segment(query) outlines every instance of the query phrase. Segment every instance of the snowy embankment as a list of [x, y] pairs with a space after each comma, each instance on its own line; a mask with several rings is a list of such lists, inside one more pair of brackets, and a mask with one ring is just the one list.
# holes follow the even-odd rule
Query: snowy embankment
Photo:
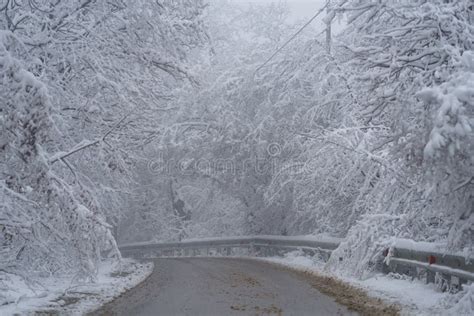
[[365, 291], [371, 296], [379, 298], [388, 303], [399, 305], [402, 309], [401, 315], [474, 315], [474, 284], [464, 286], [462, 291], [456, 294], [444, 293], [437, 289], [436, 285], [432, 284], [425, 284], [421, 281], [416, 279], [414, 280], [407, 276], [396, 274], [375, 274], [368, 278], [363, 280], [346, 275], [341, 275], [334, 272], [330, 272], [325, 268], [325, 263], [315, 258], [305, 256], [299, 251], [287, 253], [284, 257], [262, 258], [258, 260], [265, 260], [299, 270], [303, 270], [311, 273], [333, 277]]
[[97, 277], [94, 282], [82, 283], [76, 282], [70, 278], [49, 278], [41, 280], [36, 279], [27, 284], [18, 277], [12, 275], [7, 279], [0, 279], [0, 284], [2, 288], [10, 289], [0, 293], [0, 315], [27, 314], [33, 314], [38, 311], [71, 315], [81, 315], [94, 310], [118, 296], [127, 290], [137, 285], [147, 278], [153, 271], [153, 263], [140, 263], [131, 259], [124, 259], [120, 262], [106, 261], [100, 265]]

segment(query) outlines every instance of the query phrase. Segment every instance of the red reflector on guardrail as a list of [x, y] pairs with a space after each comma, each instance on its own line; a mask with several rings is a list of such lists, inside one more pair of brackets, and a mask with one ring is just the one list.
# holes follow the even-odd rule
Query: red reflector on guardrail
[[436, 257], [432, 255], [428, 256], [428, 263], [431, 264], [435, 264], [436, 262]]

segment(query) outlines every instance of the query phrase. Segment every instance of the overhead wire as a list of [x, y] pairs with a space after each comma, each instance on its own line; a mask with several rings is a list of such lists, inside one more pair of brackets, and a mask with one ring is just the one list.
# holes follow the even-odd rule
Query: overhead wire
[[253, 75], [254, 76], [256, 75], [258, 71], [268, 64], [278, 53], [282, 50], [295, 38], [309, 25], [325, 10], [328, 5], [329, 2], [325, 2], [327, 3], [307, 22], [294, 34], [279, 48], [261, 65], [256, 69]]

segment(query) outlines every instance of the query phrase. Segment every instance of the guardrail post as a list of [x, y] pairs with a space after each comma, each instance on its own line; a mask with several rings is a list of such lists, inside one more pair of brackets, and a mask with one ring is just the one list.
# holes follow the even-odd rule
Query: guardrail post
[[248, 250], [248, 255], [250, 256], [254, 256], [255, 254], [255, 246], [253, 242], [250, 242]]
[[378, 260], [377, 263], [377, 269], [378, 269], [387, 275], [390, 271], [389, 263], [390, 257], [389, 258], [390, 253], [390, 249], [389, 248], [385, 248], [382, 253], [382, 254]]
[[460, 278], [459, 278], [455, 276], [451, 276], [450, 279], [450, 292], [458, 292], [460, 289], [461, 285]]
[[450, 289], [450, 276], [444, 273], [440, 273], [436, 272], [435, 283], [438, 288], [443, 292], [444, 292]]
[[429, 283], [435, 283], [435, 273], [433, 271], [427, 270], [426, 271], [426, 281], [427, 285]]

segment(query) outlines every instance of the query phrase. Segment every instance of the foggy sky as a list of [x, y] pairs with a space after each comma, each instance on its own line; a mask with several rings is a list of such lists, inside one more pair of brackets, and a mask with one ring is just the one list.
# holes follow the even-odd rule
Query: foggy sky
[[[326, 2], [326, 0], [286, 0], [287, 3], [291, 10], [291, 19], [295, 20], [304, 19], [308, 19], [312, 17]], [[245, 3], [265, 3], [278, 2], [278, 0], [233, 0], [234, 2]]]

